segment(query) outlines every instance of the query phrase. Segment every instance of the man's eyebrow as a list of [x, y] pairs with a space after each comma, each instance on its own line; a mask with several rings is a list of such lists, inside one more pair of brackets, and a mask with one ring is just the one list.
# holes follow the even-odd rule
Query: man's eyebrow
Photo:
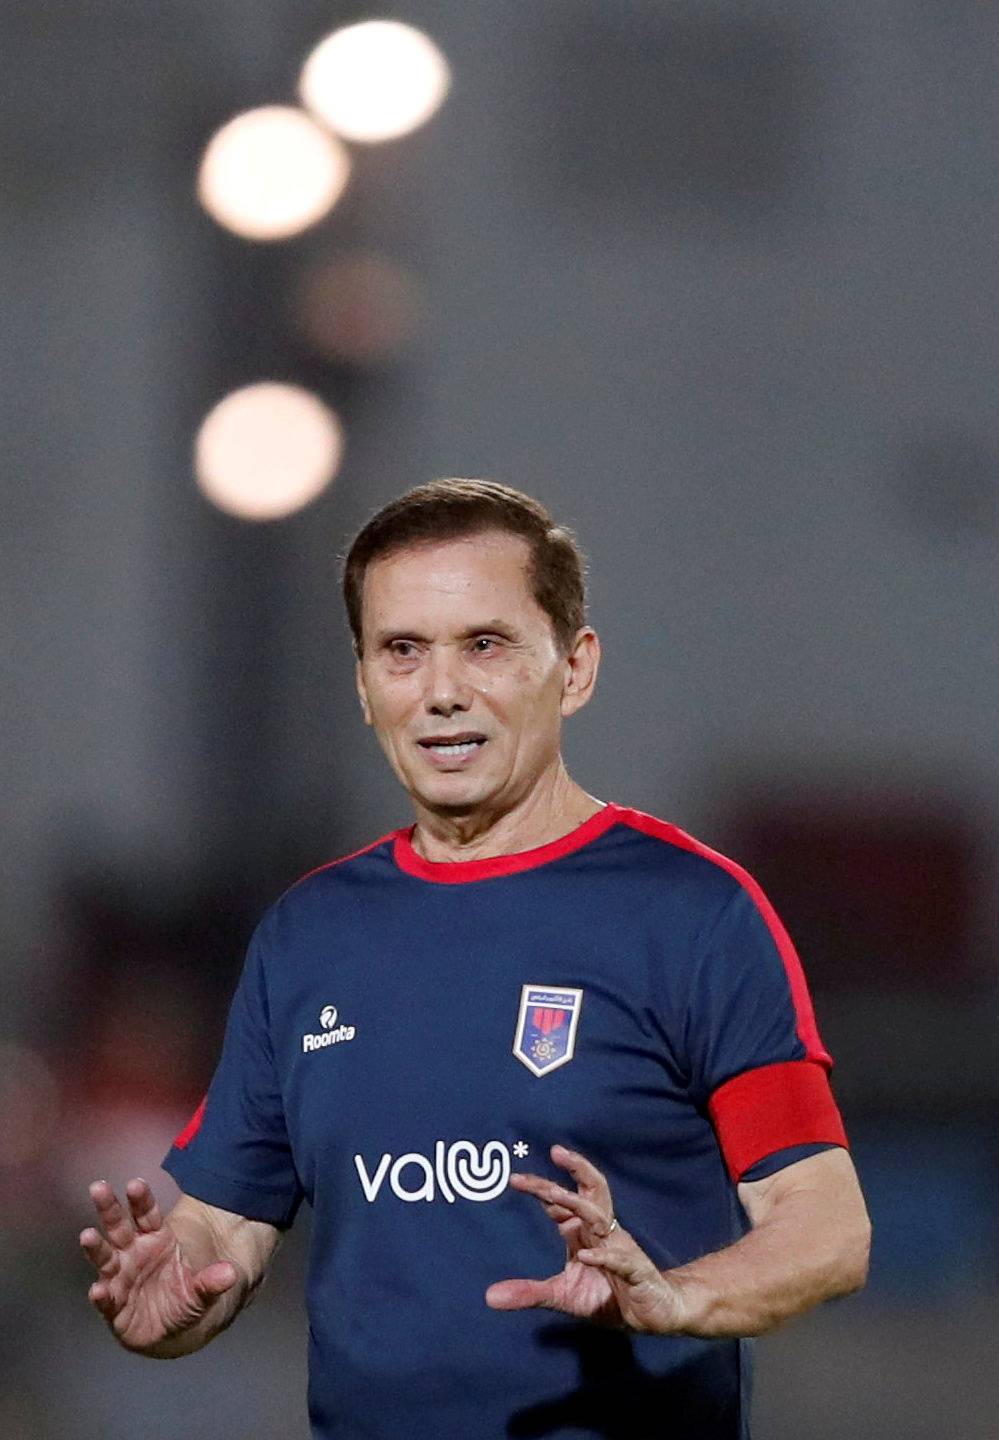
[[426, 639], [426, 635], [422, 635], [414, 629], [407, 629], [400, 625], [393, 625], [393, 628], [374, 632], [374, 642], [378, 645], [387, 645], [393, 639]]
[[506, 621], [496, 618], [468, 626], [460, 633], [462, 638], [471, 638], [477, 635], [486, 634], [497, 634], [507, 638], [516, 638], [518, 631]]
[[[514, 640], [518, 639], [518, 631], [507, 622], [497, 618], [467, 625], [455, 634], [457, 639], [469, 639], [481, 634], [496, 634], [507, 639]], [[397, 640], [403, 640], [430, 643], [430, 638], [411, 627], [393, 627], [377, 631], [374, 638], [376, 646], [385, 646]]]
[[427, 638], [414, 629], [399, 627], [394, 627], [376, 632], [374, 637], [376, 645], [383, 646], [397, 640], [425, 641]]

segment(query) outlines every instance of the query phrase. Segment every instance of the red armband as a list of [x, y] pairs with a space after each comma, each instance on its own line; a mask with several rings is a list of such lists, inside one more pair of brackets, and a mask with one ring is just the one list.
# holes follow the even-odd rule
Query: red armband
[[743, 1173], [766, 1156], [787, 1147], [822, 1142], [848, 1147], [847, 1137], [824, 1067], [812, 1060], [800, 1060], [753, 1068], [726, 1081], [711, 1096], [708, 1107], [730, 1177], [737, 1182]]

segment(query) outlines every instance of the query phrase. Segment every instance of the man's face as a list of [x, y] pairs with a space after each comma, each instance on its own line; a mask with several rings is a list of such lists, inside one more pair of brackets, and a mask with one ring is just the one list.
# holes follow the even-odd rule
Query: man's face
[[[595, 669], [596, 637], [587, 629], [569, 658], [559, 654], [549, 617], [532, 596], [528, 576], [529, 547], [525, 540], [505, 532], [492, 531], [465, 538], [405, 548], [372, 562], [365, 572], [362, 613], [363, 656], [357, 667], [358, 689], [367, 723], [372, 725], [398, 778], [417, 803], [430, 810], [453, 815], [504, 811], [527, 796], [544, 773], [558, 762], [561, 719], [586, 702]], [[580, 667], [580, 649], [593, 661]]]

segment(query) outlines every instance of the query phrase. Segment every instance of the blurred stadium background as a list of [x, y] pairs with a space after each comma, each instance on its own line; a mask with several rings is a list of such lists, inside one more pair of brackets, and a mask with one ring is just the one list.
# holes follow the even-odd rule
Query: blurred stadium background
[[[411, 483], [446, 474], [492, 475], [535, 493], [577, 528], [592, 560], [592, 615], [607, 648], [599, 699], [569, 728], [568, 759], [587, 789], [668, 817], [749, 864], [769, 891], [802, 950], [875, 1222], [869, 1289], [760, 1343], [756, 1433], [764, 1440], [997, 1435], [999, 879], [999, 466], [997, 13], [969, 0], [701, 0], [440, 0], [379, 11], [313, 0], [141, 6], [126, 0], [4, 6], [2, 60], [3, 523], [0, 634], [4, 649], [2, 905], [0, 1431], [7, 1440], [290, 1440], [305, 1433], [301, 1222], [261, 1303], [203, 1355], [165, 1367], [118, 1353], [89, 1309], [75, 1234], [89, 1220], [86, 1181], [145, 1173], [170, 1197], [157, 1161], [205, 1087], [245, 940], [263, 907], [301, 872], [410, 818], [355, 708], [336, 557], [368, 512]], [[298, 87], [304, 60], [342, 28], [377, 18], [406, 22], [434, 45], [321, 58]], [[273, 133], [242, 126], [227, 162], [221, 128], [262, 107], [283, 107]]]

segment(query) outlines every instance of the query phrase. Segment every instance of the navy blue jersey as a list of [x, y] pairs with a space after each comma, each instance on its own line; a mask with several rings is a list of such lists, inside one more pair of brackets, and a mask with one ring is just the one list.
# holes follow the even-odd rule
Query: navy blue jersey
[[507, 1188], [512, 1168], [559, 1176], [547, 1153], [556, 1141], [582, 1153], [607, 1174], [620, 1220], [661, 1268], [679, 1265], [737, 1240], [747, 1225], [733, 1183], [845, 1139], [826, 1079], [828, 1067], [795, 951], [759, 887], [738, 866], [661, 821], [611, 804], [563, 839], [531, 851], [469, 863], [435, 864], [420, 858], [404, 830], [302, 879], [266, 913], [253, 938], [231, 1010], [221, 1060], [202, 1106], [164, 1162], [185, 1193], [244, 1216], [287, 1227], [304, 1198], [315, 1211], [308, 1289], [311, 1423], [321, 1440], [498, 1440], [502, 1437], [674, 1436], [676, 1440], [744, 1440], [748, 1435], [748, 1342], [631, 1335], [544, 1311], [496, 1312], [482, 1298], [494, 1280], [556, 1273], [564, 1262], [564, 1243], [536, 1200]]

